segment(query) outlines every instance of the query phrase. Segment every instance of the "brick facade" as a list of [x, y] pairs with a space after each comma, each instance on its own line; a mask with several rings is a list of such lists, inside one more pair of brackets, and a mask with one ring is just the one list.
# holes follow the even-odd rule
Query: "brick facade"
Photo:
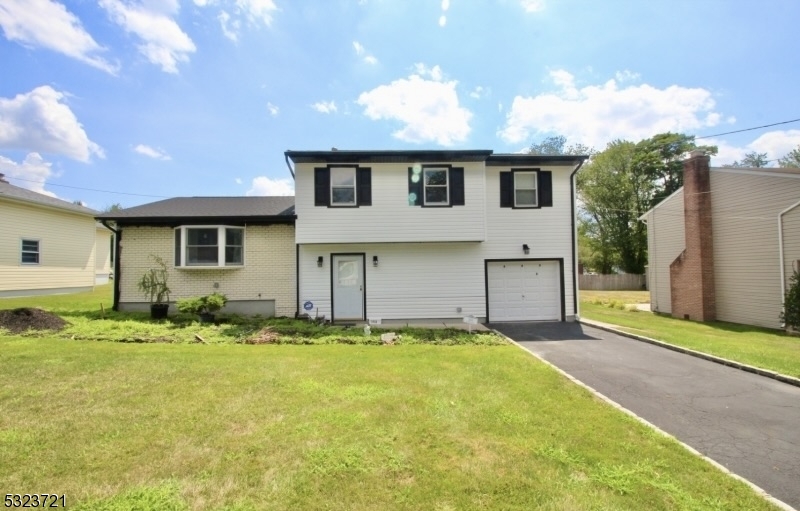
[[670, 265], [670, 279], [672, 316], [680, 318], [702, 321], [712, 321], [716, 319], [716, 300], [715, 293], [711, 203], [709, 162], [710, 158], [701, 151], [694, 151], [689, 159], [684, 162], [684, 193], [685, 249]]
[[217, 291], [226, 294], [230, 302], [243, 301], [274, 300], [276, 316], [294, 316], [296, 307], [296, 257], [294, 237], [294, 225], [277, 224], [264, 226], [247, 226], [245, 232], [245, 267], [231, 269], [174, 268], [174, 230], [169, 227], [125, 227], [122, 235], [120, 255], [122, 264], [120, 305], [142, 303], [144, 299], [136, 284], [142, 274], [153, 265], [148, 255], [153, 254], [166, 260], [169, 270], [169, 286], [172, 292], [170, 300], [174, 303], [177, 299], [209, 294]]

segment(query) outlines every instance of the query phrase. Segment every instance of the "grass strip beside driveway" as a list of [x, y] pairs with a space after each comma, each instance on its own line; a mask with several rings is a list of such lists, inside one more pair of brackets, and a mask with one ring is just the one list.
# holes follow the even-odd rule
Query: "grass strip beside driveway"
[[631, 418], [606, 405], [513, 346], [288, 346], [124, 344], [39, 337], [0, 337], [0, 471], [0, 487], [13, 494], [45, 490], [65, 494], [76, 509], [124, 509], [160, 506], [171, 509], [614, 509], [771, 509], [771, 505], [736, 481]]
[[792, 336], [780, 331], [738, 324], [721, 322], [712, 322], [704, 323], [678, 319], [651, 313], [610, 307], [605, 303], [596, 299], [591, 302], [581, 301], [581, 317], [618, 326], [621, 330], [724, 358], [798, 378], [800, 377], [800, 337]]

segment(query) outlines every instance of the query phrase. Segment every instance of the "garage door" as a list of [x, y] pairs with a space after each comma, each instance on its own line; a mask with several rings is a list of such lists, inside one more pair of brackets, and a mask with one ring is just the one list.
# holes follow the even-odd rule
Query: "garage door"
[[561, 294], [559, 261], [505, 261], [503, 262], [489, 262], [487, 268], [489, 311], [489, 322], [544, 320], [561, 320]]

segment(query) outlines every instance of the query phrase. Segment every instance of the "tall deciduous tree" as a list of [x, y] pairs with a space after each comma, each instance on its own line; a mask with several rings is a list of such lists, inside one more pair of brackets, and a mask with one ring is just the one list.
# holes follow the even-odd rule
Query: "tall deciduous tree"
[[636, 144], [634, 161], [634, 165], [642, 172], [653, 185], [653, 191], [648, 207], [652, 207], [679, 189], [683, 184], [683, 160], [692, 150], [701, 149], [712, 155], [717, 154], [717, 146], [696, 146], [693, 136], [668, 132], [643, 140]]
[[558, 135], [545, 138], [541, 142], [532, 144], [529, 148], [528, 153], [536, 155], [590, 155], [596, 152], [593, 148], [580, 143], [567, 145], [567, 140], [565, 136]]
[[750, 167], [759, 168], [766, 167], [769, 162], [767, 155], [767, 153], [758, 153], [754, 151], [752, 152], [746, 153], [744, 158], [740, 161], [736, 161], [729, 166], [733, 167]]
[[799, 145], [783, 157], [778, 159], [779, 167], [800, 168], [800, 145]]

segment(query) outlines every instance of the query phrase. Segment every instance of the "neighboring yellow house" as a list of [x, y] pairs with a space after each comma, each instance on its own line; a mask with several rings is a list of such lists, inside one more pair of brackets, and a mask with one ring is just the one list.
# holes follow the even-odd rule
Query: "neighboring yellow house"
[[0, 174], [0, 281], [0, 297], [9, 297], [67, 293], [91, 290], [96, 284], [108, 282], [110, 272], [111, 248], [111, 232], [94, 220], [97, 211], [12, 185], [3, 179], [4, 175]]
[[117, 232], [114, 291], [114, 310], [137, 311], [149, 310], [149, 302], [136, 285], [142, 276], [154, 264], [150, 255], [159, 257], [167, 263], [172, 313], [177, 299], [205, 295], [217, 292], [225, 294], [229, 300], [223, 311], [266, 316], [293, 316], [297, 309], [296, 262], [294, 197], [179, 197], [98, 215], [97, 219]]

